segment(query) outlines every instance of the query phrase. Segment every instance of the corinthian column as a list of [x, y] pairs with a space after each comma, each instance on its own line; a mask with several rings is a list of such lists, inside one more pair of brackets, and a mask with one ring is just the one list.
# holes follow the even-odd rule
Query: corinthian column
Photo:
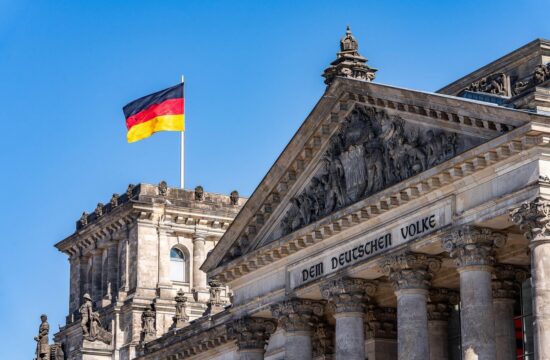
[[422, 254], [408, 253], [404, 252], [396, 255], [391, 255], [385, 258], [383, 264], [383, 269], [392, 281], [397, 299], [397, 312], [398, 360], [421, 360], [429, 359], [428, 327], [427, 310], [427, 296], [432, 276], [431, 271], [436, 271], [440, 266], [440, 261]]
[[458, 294], [448, 289], [431, 289], [429, 293], [429, 298], [427, 307], [428, 313], [429, 352], [430, 353], [429, 360], [445, 360], [449, 359], [448, 348], [448, 317], [450, 314], [451, 306], [459, 303]]
[[312, 360], [312, 334], [314, 327], [319, 321], [318, 317], [323, 314], [323, 304], [316, 301], [301, 299], [291, 299], [275, 305], [272, 308], [272, 313], [274, 317], [278, 319], [279, 325], [286, 331], [285, 352], [285, 360]]
[[229, 325], [230, 334], [234, 335], [236, 338], [238, 349], [238, 358], [242, 360], [260, 360], [264, 359], [265, 348], [270, 336], [276, 330], [276, 322], [270, 319], [256, 318], [251, 318], [247, 317], [235, 321]]
[[531, 278], [533, 309], [534, 342], [535, 352], [535, 360], [545, 360], [550, 359], [550, 201], [540, 198], [538, 198], [531, 202], [523, 204], [521, 207], [511, 212], [512, 220], [519, 225], [525, 236], [530, 242], [531, 256]]
[[501, 234], [486, 228], [479, 228], [471, 226], [465, 226], [454, 231], [444, 239], [444, 248], [456, 262], [460, 276], [461, 320], [461, 335], [463, 360], [494, 360], [496, 356], [494, 314], [491, 281], [493, 266], [495, 261], [494, 256], [495, 248], [504, 245], [505, 237]]
[[367, 303], [374, 294], [376, 289], [374, 284], [363, 279], [349, 278], [345, 277], [330, 281], [321, 286], [321, 291], [322, 295], [330, 304], [335, 310], [334, 318], [336, 319], [335, 332], [335, 360], [365, 360], [364, 317]]
[[526, 279], [526, 272], [522, 269], [517, 268], [511, 265], [501, 265], [496, 267], [492, 283], [493, 293], [493, 305], [495, 317], [495, 332], [496, 354], [496, 360], [512, 360], [516, 359], [516, 343], [514, 319], [514, 307], [520, 282]]

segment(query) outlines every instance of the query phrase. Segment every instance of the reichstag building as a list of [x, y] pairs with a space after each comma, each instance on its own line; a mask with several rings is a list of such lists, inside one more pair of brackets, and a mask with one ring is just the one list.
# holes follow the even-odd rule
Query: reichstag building
[[537, 39], [432, 93], [376, 83], [376, 71], [360, 53], [358, 43], [348, 28], [335, 59], [323, 73], [326, 91], [248, 200], [235, 191], [228, 195], [207, 192], [200, 186], [191, 191], [168, 187], [165, 183], [132, 185], [98, 204], [95, 210], [81, 215], [74, 233], [54, 246], [70, 260], [70, 291], [66, 321], [58, 332], [50, 334], [46, 315], [39, 321], [35, 358], [54, 360], [174, 360], [179, 359], [314, 360], [477, 360], [550, 359], [550, 41]]

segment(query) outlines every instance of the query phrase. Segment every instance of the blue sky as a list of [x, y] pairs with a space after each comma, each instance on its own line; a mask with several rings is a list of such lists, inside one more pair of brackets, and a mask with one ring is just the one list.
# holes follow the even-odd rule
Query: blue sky
[[249, 196], [324, 91], [321, 72], [333, 59], [348, 23], [370, 65], [379, 69], [377, 82], [416, 89], [432, 91], [538, 37], [550, 38], [549, 1], [530, 1], [118, 1], [56, 1], [0, 0], [0, 162], [3, 207], [0, 216], [3, 260], [0, 264], [0, 338], [9, 343], [0, 348], [1, 359], [23, 359], [32, 357], [40, 313], [48, 313], [53, 334], [63, 322], [68, 308], [68, 261], [52, 245], [71, 234], [82, 211], [92, 211], [98, 202], [107, 202], [113, 192], [123, 192], [129, 183], [166, 181], [172, 186], [178, 185], [178, 134], [162, 133], [135, 144], [126, 144], [122, 106], [132, 99], [177, 83], [182, 72], [186, 76], [187, 156], [186, 186], [190, 189], [200, 184], [208, 191], [229, 193], [233, 189]]

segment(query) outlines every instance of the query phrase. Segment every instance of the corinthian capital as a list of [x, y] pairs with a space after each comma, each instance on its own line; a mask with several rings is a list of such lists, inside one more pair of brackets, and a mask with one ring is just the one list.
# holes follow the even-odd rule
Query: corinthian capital
[[322, 302], [304, 299], [292, 299], [274, 305], [272, 308], [272, 313], [274, 317], [278, 319], [279, 325], [282, 326], [285, 331], [312, 331], [314, 325], [318, 323], [318, 317], [323, 314], [324, 306]]
[[434, 272], [440, 269], [441, 263], [439, 259], [422, 254], [407, 252], [403, 252], [385, 257], [382, 263], [382, 268], [385, 274], [389, 277], [393, 284], [395, 290], [412, 289], [428, 289]]
[[397, 313], [395, 308], [380, 308], [370, 305], [365, 318], [365, 330], [367, 339], [381, 338], [390, 339], [395, 339], [397, 335]]
[[364, 312], [365, 310], [366, 303], [370, 301], [370, 297], [374, 295], [376, 288], [375, 283], [363, 279], [343, 277], [329, 281], [321, 286], [321, 294], [335, 309], [335, 313], [360, 312]]
[[274, 320], [262, 318], [255, 318], [245, 317], [235, 321], [229, 325], [229, 334], [235, 336], [239, 350], [264, 349], [265, 346], [270, 336], [276, 330], [276, 323]]
[[428, 316], [428, 320], [447, 320], [451, 310], [451, 306], [459, 303], [459, 294], [453, 290], [441, 288], [436, 289], [431, 289], [429, 293], [427, 307]]
[[508, 299], [514, 299], [519, 289], [520, 285], [528, 276], [528, 272], [526, 269], [506, 264], [496, 266], [493, 276], [492, 287], [493, 298]]
[[522, 204], [519, 208], [512, 210], [510, 214], [512, 221], [517, 224], [524, 233], [524, 235], [528, 240], [533, 241], [550, 240], [550, 202], [539, 197], [531, 202]]
[[503, 234], [496, 232], [491, 229], [471, 226], [464, 226], [454, 230], [444, 239], [443, 244], [444, 249], [450, 254], [451, 258], [455, 259], [457, 266], [461, 268], [472, 266], [493, 266], [495, 262], [494, 254], [496, 248], [502, 247], [506, 243], [506, 238]]

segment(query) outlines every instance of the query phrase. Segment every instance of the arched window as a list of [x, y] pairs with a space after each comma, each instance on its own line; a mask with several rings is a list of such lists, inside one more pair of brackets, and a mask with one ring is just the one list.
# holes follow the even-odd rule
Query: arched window
[[187, 280], [186, 267], [187, 259], [183, 251], [175, 247], [170, 250], [171, 277], [171, 281], [182, 282], [186, 282]]

